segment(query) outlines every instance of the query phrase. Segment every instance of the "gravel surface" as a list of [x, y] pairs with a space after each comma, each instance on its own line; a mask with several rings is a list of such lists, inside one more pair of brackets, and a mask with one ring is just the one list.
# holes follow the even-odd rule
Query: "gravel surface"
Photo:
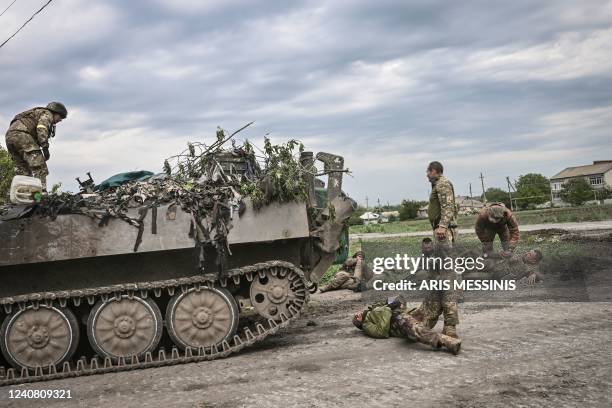
[[[608, 340], [612, 335], [612, 303], [569, 303], [531, 302], [509, 303], [465, 303], [461, 305], [460, 335], [463, 339], [462, 353], [456, 356], [400, 339], [375, 340], [365, 336], [350, 324], [350, 315], [364, 304], [362, 296], [351, 292], [344, 291], [314, 295], [306, 314], [296, 325], [256, 347], [232, 357], [211, 362], [63, 380], [0, 389], [0, 406], [15, 407], [45, 406], [120, 407], [385, 407], [407, 406], [428, 407], [497, 407], [520, 406], [557, 407], [611, 407], [612, 361]], [[73, 400], [8, 400], [10, 389], [70, 389]]]

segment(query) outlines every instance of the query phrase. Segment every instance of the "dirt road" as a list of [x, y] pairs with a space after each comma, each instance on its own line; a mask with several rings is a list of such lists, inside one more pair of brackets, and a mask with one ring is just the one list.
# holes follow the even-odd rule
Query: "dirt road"
[[[535, 231], [553, 229], [558, 229], [565, 230], [570, 232], [583, 231], [612, 230], [612, 220], [606, 220], [602, 221], [579, 222], [557, 223], [529, 224], [520, 226], [521, 232]], [[427, 236], [431, 235], [431, 231], [416, 231], [414, 232], [390, 233], [391, 234], [379, 233], [364, 233], [350, 234], [350, 239], [375, 239], [386, 238], [420, 236]], [[474, 228], [469, 229], [459, 229], [459, 234], [474, 234]]]
[[[226, 359], [203, 363], [64, 380], [0, 389], [0, 406], [15, 407], [47, 406], [120, 407], [392, 407], [400, 406], [427, 407], [496, 407], [519, 406], [558, 407], [576, 406], [612, 407], [612, 358], [608, 341], [612, 336], [612, 303], [559, 303], [537, 302], [505, 303], [464, 303], [461, 307], [460, 333], [464, 339], [462, 354], [455, 356], [400, 339], [377, 340], [366, 337], [350, 324], [350, 315], [365, 303], [359, 294], [343, 291], [314, 295], [307, 313], [295, 326], [255, 348]], [[9, 400], [9, 391], [17, 389], [70, 389], [73, 397], [71, 401], [51, 400], [43, 401]]]

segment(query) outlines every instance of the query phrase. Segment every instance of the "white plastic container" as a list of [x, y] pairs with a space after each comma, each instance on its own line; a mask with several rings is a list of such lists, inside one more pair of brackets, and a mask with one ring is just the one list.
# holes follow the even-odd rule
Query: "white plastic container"
[[32, 194], [38, 192], [42, 192], [43, 190], [41, 181], [37, 178], [20, 175], [16, 175], [12, 181], [10, 191], [10, 201], [14, 204], [29, 204], [33, 203]]

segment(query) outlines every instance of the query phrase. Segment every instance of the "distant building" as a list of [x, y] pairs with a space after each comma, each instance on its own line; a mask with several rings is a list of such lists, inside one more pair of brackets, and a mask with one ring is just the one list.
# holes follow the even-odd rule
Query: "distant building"
[[[458, 210], [459, 215], [468, 215], [477, 214], [484, 205], [480, 200], [474, 199], [467, 196], [456, 196], [455, 200]], [[418, 209], [417, 214], [417, 218], [428, 218], [428, 203]]]
[[563, 184], [569, 180], [575, 178], [582, 177], [596, 190], [604, 189], [607, 186], [612, 186], [612, 160], [604, 160], [600, 161], [594, 161], [592, 165], [588, 165], [573, 167], [569, 167], [556, 174], [550, 178], [550, 181], [553, 203], [560, 204], [562, 203], [560, 194]]
[[424, 218], [428, 218], [428, 205], [423, 205], [425, 206], [420, 207], [417, 212], [417, 218], [421, 219]]
[[459, 215], [468, 215], [477, 214], [480, 210], [480, 209], [484, 207], [484, 203], [476, 199], [471, 198], [468, 196], [457, 196], [455, 200], [458, 210]]
[[379, 222], [384, 223], [388, 222], [392, 220], [398, 220], [399, 218], [399, 211], [385, 211], [380, 213], [380, 217]]
[[371, 212], [367, 212], [358, 217], [363, 221], [365, 225], [371, 224], [375, 224], [379, 223], [380, 215], [376, 213]]

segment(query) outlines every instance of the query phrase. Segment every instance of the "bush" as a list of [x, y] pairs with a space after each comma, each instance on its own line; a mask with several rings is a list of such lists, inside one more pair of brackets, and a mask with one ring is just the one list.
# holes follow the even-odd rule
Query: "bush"
[[399, 217], [402, 221], [406, 220], [415, 219], [417, 218], [419, 208], [423, 206], [425, 202], [416, 201], [412, 200], [403, 200], [400, 206], [399, 213]]
[[550, 200], [551, 189], [549, 180], [543, 175], [535, 173], [530, 173], [525, 175], [520, 176], [516, 184], [516, 188], [517, 192], [515, 197], [517, 198], [516, 202], [521, 209], [535, 208], [536, 205], [545, 203]]
[[0, 205], [8, 201], [9, 197], [10, 185], [14, 176], [14, 166], [11, 158], [9, 153], [0, 145]]
[[594, 199], [594, 191], [590, 184], [582, 177], [581, 177], [571, 179], [564, 183], [560, 195], [562, 200], [574, 206], [581, 206], [587, 201]]

